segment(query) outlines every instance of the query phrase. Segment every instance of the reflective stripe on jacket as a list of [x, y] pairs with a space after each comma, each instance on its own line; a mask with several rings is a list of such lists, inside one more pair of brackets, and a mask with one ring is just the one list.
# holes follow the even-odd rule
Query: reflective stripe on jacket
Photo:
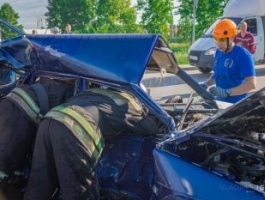
[[24, 111], [25, 111], [27, 117], [36, 125], [38, 125], [43, 116], [41, 115], [39, 106], [34, 102], [34, 101], [23, 89], [19, 88], [14, 88], [8, 95], [4, 97], [12, 101], [13, 102]]
[[61, 105], [54, 108], [47, 113], [44, 117], [47, 118], [51, 118], [58, 121], [62, 123], [72, 131], [74, 135], [78, 138], [80, 142], [84, 144], [87, 148], [89, 152], [92, 159], [96, 162], [100, 156], [104, 146], [104, 140], [101, 135], [100, 130], [97, 129], [92, 118], [89, 117], [89, 113], [86, 112], [82, 107], [78, 106], [67, 106]]
[[110, 97], [118, 106], [122, 105], [126, 103], [130, 103], [135, 110], [139, 112], [142, 112], [143, 110], [142, 106], [135, 100], [135, 98], [127, 93], [123, 92], [116, 92], [116, 91], [100, 89], [96, 88], [97, 89], [91, 89], [90, 92], [92, 92], [104, 95]]

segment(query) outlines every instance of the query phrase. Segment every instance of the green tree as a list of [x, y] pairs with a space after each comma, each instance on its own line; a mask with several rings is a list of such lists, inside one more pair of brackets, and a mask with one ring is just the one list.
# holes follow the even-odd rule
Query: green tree
[[95, 0], [48, 0], [48, 5], [47, 7], [48, 11], [45, 15], [47, 18], [48, 27], [53, 27], [57, 26], [58, 27], [63, 31], [64, 31], [65, 26], [68, 22], [72, 27], [72, 31], [76, 33], [91, 33], [95, 32], [93, 25], [93, 23], [95, 19]]
[[139, 32], [141, 31], [139, 27], [136, 23], [137, 18], [136, 7], [132, 6], [131, 5], [131, 1], [129, 0], [99, 0], [96, 7], [97, 7], [96, 13], [97, 17], [95, 21], [95, 26], [96, 32], [101, 33], [128, 33]]
[[19, 14], [14, 11], [10, 4], [6, 3], [5, 3], [1, 6], [0, 11], [0, 18], [5, 21], [6, 21], [16, 27], [21, 30], [23, 30], [23, 26], [19, 24], [18, 25]]
[[141, 20], [141, 24], [148, 33], [157, 33], [161, 34], [165, 39], [169, 38], [170, 32], [170, 26], [173, 22], [173, 18], [172, 13], [173, 5], [172, 0], [138, 0], [138, 8], [141, 13], [142, 13]]
[[[223, 14], [223, 10], [228, 0], [213, 0], [215, 1], [207, 0], [198, 0], [197, 10], [196, 13], [195, 38], [196, 38], [200, 37], [207, 28], [215, 21], [217, 17], [221, 16]], [[178, 25], [178, 29], [177, 34], [178, 38], [180, 36], [189, 38], [191, 42], [192, 36], [192, 30], [193, 10], [193, 6], [194, 0], [177, 0], [180, 4], [176, 12], [176, 14], [180, 15], [180, 19]]]

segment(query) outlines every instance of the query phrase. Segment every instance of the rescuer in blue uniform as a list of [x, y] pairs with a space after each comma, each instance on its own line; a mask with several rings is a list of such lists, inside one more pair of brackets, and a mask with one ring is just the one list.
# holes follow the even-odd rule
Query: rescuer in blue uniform
[[232, 20], [228, 19], [222, 19], [215, 27], [212, 34], [216, 44], [217, 48], [214, 58], [214, 63], [213, 70], [214, 72], [208, 80], [202, 84], [204, 87], [209, 88], [210, 93], [216, 97], [216, 99], [232, 103], [235, 103], [247, 96], [248, 92], [256, 88], [256, 80], [254, 64], [253, 58], [249, 51], [248, 51], [242, 47], [235, 45], [233, 41], [237, 33], [237, 29], [236, 25]]

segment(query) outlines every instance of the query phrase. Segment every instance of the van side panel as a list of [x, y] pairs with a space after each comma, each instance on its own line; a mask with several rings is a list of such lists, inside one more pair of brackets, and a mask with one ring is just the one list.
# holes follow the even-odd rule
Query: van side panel
[[254, 39], [256, 44], [256, 51], [254, 55], [253, 54], [255, 62], [259, 62], [263, 60], [264, 56], [264, 28], [261, 16], [247, 16], [243, 19], [248, 25], [248, 31], [252, 33], [254, 35]]
[[263, 62], [265, 59], [265, 16], [261, 16], [262, 24], [263, 28], [262, 26], [263, 32]]

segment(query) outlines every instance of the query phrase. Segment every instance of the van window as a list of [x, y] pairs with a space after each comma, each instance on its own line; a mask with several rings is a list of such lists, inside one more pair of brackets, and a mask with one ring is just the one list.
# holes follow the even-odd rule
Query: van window
[[249, 19], [243, 20], [247, 23], [248, 27], [247, 25], [247, 31], [251, 32], [255, 37], [257, 34], [257, 22], [256, 18], [251, 18], [253, 19]]

